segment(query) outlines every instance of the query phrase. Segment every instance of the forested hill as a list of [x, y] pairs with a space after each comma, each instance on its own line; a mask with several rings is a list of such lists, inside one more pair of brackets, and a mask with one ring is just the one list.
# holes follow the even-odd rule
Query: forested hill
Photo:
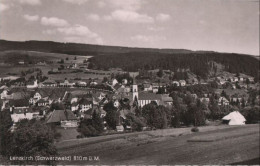
[[187, 69], [201, 77], [206, 77], [212, 67], [209, 63], [213, 61], [221, 64], [225, 66], [225, 70], [234, 73], [242, 73], [250, 75], [257, 78], [259, 77], [259, 60], [255, 57], [243, 54], [227, 53], [221, 53], [210, 51], [195, 51], [180, 49], [162, 49], [140, 48], [136, 48], [112, 46], [105, 46], [85, 44], [66, 43], [62, 43], [47, 41], [31, 41], [21, 42], [0, 40], [0, 51], [13, 50], [35, 51], [44, 52], [61, 53], [75, 55], [90, 55], [95, 56], [90, 59], [91, 67], [97, 69], [105, 69], [119, 67], [126, 71], [136, 71], [140, 69], [169, 69], [176, 72], [179, 69]]
[[194, 51], [182, 49], [165, 49], [143, 48], [133, 48], [129, 47], [111, 46], [93, 45], [89, 44], [67, 43], [63, 43], [48, 41], [27, 41], [23, 42], [13, 41], [0, 40], [0, 51], [13, 50], [17, 50], [36, 51], [43, 52], [60, 53], [76, 55], [101, 55], [115, 53], [119, 53], [140, 52], [161, 53], [190, 53]]
[[208, 76], [209, 72], [213, 67], [211, 62], [216, 62], [222, 64], [226, 68], [223, 70], [233, 73], [242, 73], [250, 75], [258, 79], [259, 65], [259, 61], [254, 57], [246, 55], [239, 54], [219, 53], [195, 53], [197, 52], [189, 53], [178, 54], [146, 53], [134, 52], [132, 53], [120, 54], [116, 54], [104, 56], [96, 56], [90, 59], [91, 66], [96, 69], [107, 69], [113, 67], [117, 67], [121, 68], [126, 71], [136, 71], [140, 69], [148, 70], [157, 69], [161, 69], [170, 70], [175, 72], [179, 69], [188, 69], [195, 74], [204, 78]]

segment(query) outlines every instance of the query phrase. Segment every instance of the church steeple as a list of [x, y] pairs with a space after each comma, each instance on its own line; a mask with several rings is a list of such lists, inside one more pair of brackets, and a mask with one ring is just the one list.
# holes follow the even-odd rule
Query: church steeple
[[133, 102], [135, 99], [136, 98], [138, 102], [138, 88], [137, 84], [135, 80], [135, 77], [133, 77], [133, 89], [132, 87], [133, 93]]

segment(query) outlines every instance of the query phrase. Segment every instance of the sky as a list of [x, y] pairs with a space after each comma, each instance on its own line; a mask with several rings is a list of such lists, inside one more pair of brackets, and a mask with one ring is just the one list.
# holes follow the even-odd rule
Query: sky
[[255, 55], [259, 55], [259, 0], [0, 0], [0, 39], [16, 41], [37, 40], [48, 41], [67, 42], [134, 47], [163, 48], [183, 49], [241, 53]]

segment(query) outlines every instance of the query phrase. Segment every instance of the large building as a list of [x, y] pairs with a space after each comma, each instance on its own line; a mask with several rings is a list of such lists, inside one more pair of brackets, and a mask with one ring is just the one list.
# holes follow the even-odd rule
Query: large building
[[132, 93], [124, 93], [124, 95], [122, 95], [122, 98], [127, 98], [133, 103], [136, 99], [138, 103], [139, 108], [140, 107], [142, 107], [146, 105], [151, 103], [153, 101], [157, 103], [159, 105], [172, 105], [172, 98], [164, 95], [148, 92], [143, 91], [141, 92], [138, 91], [138, 85], [136, 83], [135, 79], [133, 80]]

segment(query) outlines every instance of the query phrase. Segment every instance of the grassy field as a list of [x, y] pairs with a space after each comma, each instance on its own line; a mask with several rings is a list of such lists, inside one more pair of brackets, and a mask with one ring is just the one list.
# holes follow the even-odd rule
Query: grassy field
[[[58, 145], [60, 155], [99, 156], [100, 160], [98, 161], [85, 161], [61, 162], [61, 164], [143, 164], [227, 164], [249, 160], [259, 157], [259, 125], [233, 126], [223, 126], [209, 126], [200, 128], [200, 133], [191, 133], [190, 128], [161, 130], [146, 132], [118, 135], [117, 137], [113, 136], [107, 136], [102, 139], [100, 138], [90, 138], [83, 140], [64, 141]], [[217, 139], [211, 142], [189, 142], [189, 140], [193, 138], [220, 137], [223, 136], [223, 139]], [[74, 142], [74, 148], [66, 148], [71, 142]], [[103, 140], [109, 138], [111, 140]], [[113, 139], [110, 137], [116, 137]]]
[[[64, 64], [61, 65], [67, 66], [73, 63], [82, 64], [84, 60], [85, 60], [91, 57], [92, 56], [75, 56], [64, 54], [51, 53], [47, 53], [31, 51], [2, 51], [4, 52], [0, 52], [0, 76], [5, 76], [10, 74], [19, 75], [21, 74], [21, 71], [25, 71], [30, 69], [33, 68], [38, 68], [42, 70], [43, 74], [47, 76], [51, 79], [59, 79], [63, 80], [65, 78], [69, 78], [73, 79], [78, 78], [86, 79], [93, 78], [98, 78], [102, 79], [104, 77], [103, 76], [96, 74], [76, 73], [70, 73], [74, 70], [69, 70], [64, 73], [65, 74], [48, 75], [47, 72], [53, 69], [57, 69], [61, 64], [57, 63], [59, 61], [64, 58]], [[27, 61], [39, 62], [43, 62], [43, 61], [47, 62], [52, 61], [53, 63], [51, 64], [49, 63], [45, 65], [32, 64], [18, 65], [17, 63], [22, 60]], [[4, 62], [8, 62], [9, 63], [4, 63]], [[86, 71], [83, 68], [84, 72]], [[65, 59], [68, 58], [68, 60]]]

